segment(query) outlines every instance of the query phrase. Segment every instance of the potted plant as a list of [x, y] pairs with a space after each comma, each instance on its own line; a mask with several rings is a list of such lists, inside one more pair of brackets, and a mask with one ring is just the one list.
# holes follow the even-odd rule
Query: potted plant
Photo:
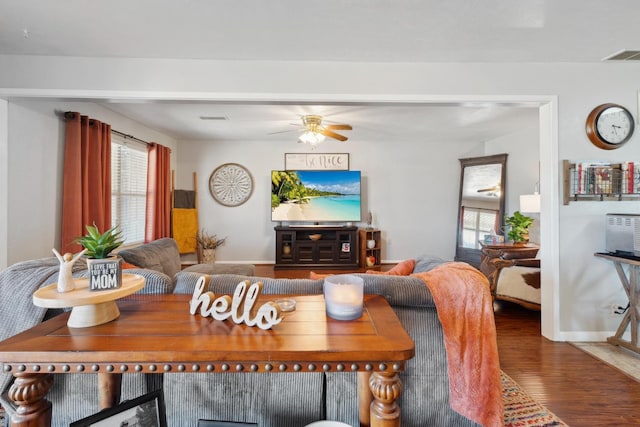
[[90, 285], [89, 290], [107, 290], [121, 287], [122, 283], [122, 267], [121, 258], [115, 256], [111, 256], [111, 252], [123, 244], [122, 234], [117, 225], [101, 233], [95, 224], [92, 226], [86, 225], [87, 234], [76, 239], [75, 242], [81, 245], [86, 249], [85, 255], [89, 272]]
[[523, 215], [519, 211], [515, 211], [513, 215], [505, 218], [506, 225], [509, 229], [507, 236], [510, 241], [511, 239], [514, 243], [525, 244], [529, 239], [529, 233], [528, 229], [533, 222], [533, 218]]
[[204, 263], [215, 263], [215, 252], [216, 248], [224, 244], [227, 238], [217, 238], [216, 234], [210, 235], [203, 229], [197, 233], [196, 240], [199, 246]]

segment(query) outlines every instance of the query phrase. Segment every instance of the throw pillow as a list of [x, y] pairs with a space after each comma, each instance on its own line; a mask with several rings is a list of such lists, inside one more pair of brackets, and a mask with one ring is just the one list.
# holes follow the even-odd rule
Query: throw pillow
[[122, 269], [139, 269], [140, 267], [133, 264], [129, 263], [123, 261], [122, 264]]
[[312, 271], [310, 271], [309, 278], [313, 280], [323, 279], [332, 274], [319, 274]]
[[370, 274], [391, 275], [406, 276], [412, 273], [415, 265], [415, 259], [409, 259], [399, 263], [388, 271], [367, 270], [366, 273]]

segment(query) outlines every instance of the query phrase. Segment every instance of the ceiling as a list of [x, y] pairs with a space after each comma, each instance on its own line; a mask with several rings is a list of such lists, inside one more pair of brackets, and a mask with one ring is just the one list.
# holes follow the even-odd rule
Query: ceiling
[[[496, 106], [413, 105], [409, 106], [395, 105], [382, 106], [360, 105], [266, 105], [187, 103], [105, 103], [106, 107], [155, 129], [162, 131], [180, 140], [256, 141], [289, 139], [295, 141], [302, 126], [301, 116], [305, 114], [321, 114], [325, 123], [345, 123], [353, 125], [353, 130], [337, 132], [352, 140], [391, 142], [408, 139], [415, 140], [417, 134], [422, 142], [480, 142], [506, 135], [537, 124], [538, 110], [530, 107]], [[228, 120], [201, 120], [202, 116], [218, 118], [223, 116]]]
[[[502, 0], [358, 0], [235, 0], [107, 0], [87, 2], [83, 0], [0, 0], [0, 54], [235, 60], [421, 62], [596, 62], [621, 50], [637, 48], [629, 43], [640, 43], [640, 26], [636, 23], [640, 5], [636, 0], [528, 0], [524, 1]], [[464, 106], [442, 105], [409, 106], [325, 105], [250, 105], [163, 102], [159, 103], [105, 103], [107, 107], [179, 139], [245, 140], [284, 137], [287, 133], [269, 134], [289, 129], [304, 114], [325, 114], [329, 120], [350, 123], [355, 129], [344, 133], [350, 138], [389, 139], [402, 133], [419, 132], [425, 140], [486, 140], [508, 133], [537, 118], [537, 109], [514, 106]], [[223, 116], [229, 120], [201, 120], [200, 116]]]

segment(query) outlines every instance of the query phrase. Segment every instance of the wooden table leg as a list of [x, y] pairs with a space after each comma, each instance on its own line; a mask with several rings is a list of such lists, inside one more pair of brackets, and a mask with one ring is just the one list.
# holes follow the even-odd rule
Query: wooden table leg
[[[627, 295], [629, 302], [629, 308], [624, 315], [620, 324], [614, 336], [607, 338], [607, 342], [626, 348], [640, 354], [640, 314], [639, 310], [640, 302], [640, 288], [638, 290], [640, 277], [640, 267], [635, 265], [629, 265], [628, 276], [621, 262], [614, 260], [614, 265], [618, 274], [621, 283]], [[629, 328], [630, 332], [630, 340], [622, 338]]]
[[369, 381], [371, 374], [370, 372], [357, 372], [357, 391], [359, 406], [359, 421], [360, 427], [370, 427], [370, 410], [373, 397], [369, 385]]
[[112, 373], [98, 373], [99, 397], [99, 405], [100, 409], [110, 408], [120, 403], [122, 374]]
[[50, 374], [14, 373], [15, 380], [9, 390], [8, 395], [11, 400], [16, 406], [16, 412], [11, 418], [11, 427], [50, 427], [52, 418], [52, 404], [45, 397], [53, 382], [53, 376]]
[[400, 408], [397, 401], [402, 391], [402, 384], [398, 374], [387, 372], [374, 372], [371, 376], [369, 382], [370, 389], [374, 399], [371, 405], [370, 417], [371, 427], [400, 427], [400, 421], [401, 417]]

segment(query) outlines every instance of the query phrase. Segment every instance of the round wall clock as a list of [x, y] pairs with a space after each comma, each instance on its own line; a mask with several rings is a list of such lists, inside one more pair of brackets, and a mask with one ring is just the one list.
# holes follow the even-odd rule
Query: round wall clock
[[209, 180], [209, 189], [212, 196], [217, 202], [225, 206], [238, 206], [246, 202], [251, 196], [253, 189], [253, 180], [249, 171], [242, 165], [235, 163], [227, 163], [219, 166], [212, 173]]
[[632, 136], [634, 129], [634, 120], [632, 114], [624, 107], [616, 104], [609, 103], [598, 106], [591, 111], [586, 120], [586, 132], [589, 139], [595, 146], [603, 149], [610, 150], [618, 148], [625, 144]]

